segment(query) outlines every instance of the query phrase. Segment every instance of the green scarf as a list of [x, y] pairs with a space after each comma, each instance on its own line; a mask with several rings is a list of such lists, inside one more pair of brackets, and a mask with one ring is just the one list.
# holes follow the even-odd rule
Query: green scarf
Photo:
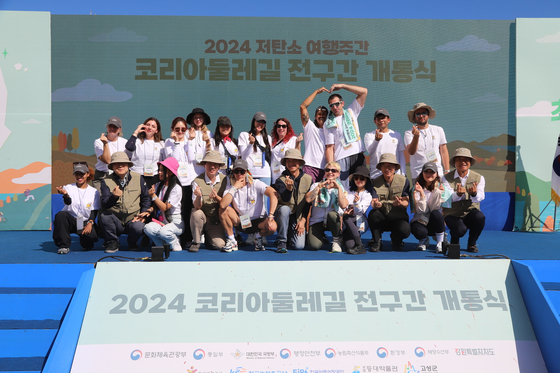
[[[335, 188], [329, 189], [325, 187], [322, 187], [316, 197], [314, 203], [314, 207], [329, 208], [332, 204], [334, 211], [338, 211], [339, 208], [338, 189]], [[337, 183], [342, 186], [342, 185], [339, 179], [336, 179]]]
[[[350, 109], [347, 110], [343, 109], [343, 114], [342, 127], [344, 138], [342, 142], [344, 147], [346, 147], [352, 143], [360, 140], [360, 138], [356, 124], [353, 119], [352, 113]], [[331, 111], [325, 123], [326, 129], [334, 128], [338, 128], [334, 114]]]

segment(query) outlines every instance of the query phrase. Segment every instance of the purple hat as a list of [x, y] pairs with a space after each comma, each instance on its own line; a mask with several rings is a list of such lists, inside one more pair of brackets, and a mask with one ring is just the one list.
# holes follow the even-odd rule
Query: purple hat
[[158, 161], [158, 165], [162, 165], [171, 171], [172, 171], [175, 176], [178, 176], [178, 172], [179, 164], [177, 160], [173, 157], [169, 157], [164, 160], [165, 161], [159, 162]]

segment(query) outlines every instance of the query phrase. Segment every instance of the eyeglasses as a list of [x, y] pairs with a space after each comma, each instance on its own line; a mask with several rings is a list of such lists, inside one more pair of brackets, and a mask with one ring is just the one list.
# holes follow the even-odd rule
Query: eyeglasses
[[240, 169], [237, 169], [233, 170], [234, 175], [235, 174], [239, 174], [243, 175], [246, 174], [246, 170]]
[[420, 118], [418, 117], [426, 116], [429, 114], [426, 112], [422, 112], [420, 113], [415, 113], [415, 117]]
[[328, 168], [330, 169], [325, 169], [325, 173], [330, 173], [328, 172], [333, 173], [337, 173], [340, 171], [336, 169], [332, 169]]
[[261, 124], [266, 125], [266, 121], [262, 120], [258, 120], [257, 123]]
[[287, 125], [277, 125], [277, 128], [287, 128]]
[[354, 181], [365, 181], [366, 179], [367, 178], [361, 175], [357, 175], [359, 176], [354, 176]]
[[340, 101], [338, 102], [329, 104], [330, 109], [331, 108], [335, 107], [339, 107], [339, 106], [342, 102]]
[[182, 132], [186, 132], [187, 130], [187, 128], [176, 128], [175, 127], [174, 132], [178, 133]]

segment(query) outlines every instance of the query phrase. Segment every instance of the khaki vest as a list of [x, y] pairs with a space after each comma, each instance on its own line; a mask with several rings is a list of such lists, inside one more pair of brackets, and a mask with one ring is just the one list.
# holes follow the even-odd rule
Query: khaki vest
[[[446, 216], [454, 216], [463, 218], [472, 210], [476, 209], [480, 210], [480, 203], [473, 203], [471, 200], [471, 196], [465, 191], [465, 200], [453, 202], [451, 208], [444, 208], [442, 213]], [[475, 181], [478, 185], [481, 179], [481, 175], [469, 169], [469, 175], [468, 175], [465, 187], [467, 190]], [[454, 178], [455, 170], [446, 174], [445, 178], [448, 182], [452, 190], [456, 192], [457, 185], [461, 183], [459, 178]]]
[[406, 207], [399, 206], [394, 208], [393, 201], [394, 197], [401, 197], [403, 192], [406, 180], [406, 176], [395, 174], [391, 186], [387, 187], [383, 174], [372, 181], [374, 190], [377, 192], [378, 198], [382, 205], [382, 207], [378, 210], [389, 220], [406, 219], [408, 222], [408, 215]]
[[[134, 172], [130, 172], [131, 178], [123, 191], [123, 194], [114, 206], [107, 210], [114, 214], [123, 224], [125, 224], [134, 218], [138, 214], [140, 213], [141, 207], [141, 186], [142, 180], [140, 174]], [[118, 176], [114, 173], [104, 179], [105, 182], [111, 193], [120, 183]]]
[[212, 192], [212, 188], [214, 188], [219, 196], [223, 197], [226, 187], [227, 183], [225, 175], [219, 175], [220, 181], [213, 186], [206, 183], [205, 174], [204, 172], [195, 178], [196, 184], [200, 187], [202, 194], [202, 201], [203, 203], [201, 209], [204, 213], [206, 217], [207, 221], [213, 224], [220, 224], [219, 215], [219, 209], [220, 203], [216, 200], [214, 200], [209, 197]]
[[[292, 193], [292, 196], [289, 202], [285, 202], [280, 196], [278, 199], [278, 206], [285, 205], [290, 207], [292, 214], [295, 214], [296, 218], [296, 222], [299, 222], [302, 216], [304, 208], [306, 204], [305, 196], [309, 190], [312, 184], [312, 177], [307, 174], [303, 174], [299, 182], [297, 197], [297, 201], [294, 197], [294, 193]], [[286, 175], [282, 175], [278, 178], [285, 183]], [[303, 172], [301, 168], [299, 172]]]

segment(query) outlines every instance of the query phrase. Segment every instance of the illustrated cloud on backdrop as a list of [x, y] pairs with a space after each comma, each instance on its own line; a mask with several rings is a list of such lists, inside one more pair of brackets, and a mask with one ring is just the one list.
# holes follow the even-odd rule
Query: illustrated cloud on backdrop
[[89, 38], [90, 41], [95, 42], [130, 42], [134, 43], [147, 41], [148, 37], [139, 35], [134, 31], [130, 31], [123, 27], [115, 28], [115, 29], [108, 33], [102, 33], [95, 36]]
[[504, 102], [507, 100], [504, 98], [500, 97], [500, 96], [493, 93], [486, 93], [485, 95], [471, 99], [471, 100], [468, 101], [475, 103], [480, 102], [486, 102], [493, 103]]
[[540, 101], [531, 107], [527, 107], [519, 108], [516, 113], [516, 117], [552, 117], [552, 113], [557, 107], [552, 106], [551, 102], [547, 101]]
[[52, 93], [52, 102], [71, 101], [96, 101], [121, 102], [129, 100], [133, 97], [132, 93], [123, 91], [117, 91], [111, 84], [101, 84], [100, 80], [92, 79], [85, 79], [76, 86], [71, 88], [59, 88]]
[[542, 38], [536, 39], [536, 42], [541, 43], [560, 43], [560, 30], [559, 32], [553, 35], [547, 35]]
[[18, 178], [12, 179], [13, 184], [33, 184], [37, 183], [42, 184], [51, 184], [51, 175], [52, 167], [46, 167], [37, 173], [30, 173]]
[[444, 45], [435, 47], [439, 51], [445, 52], [458, 51], [469, 51], [488, 52], [492, 52], [500, 50], [502, 46], [495, 44], [491, 44], [485, 39], [479, 38], [475, 35], [468, 35], [459, 41], [453, 41], [449, 42]]

